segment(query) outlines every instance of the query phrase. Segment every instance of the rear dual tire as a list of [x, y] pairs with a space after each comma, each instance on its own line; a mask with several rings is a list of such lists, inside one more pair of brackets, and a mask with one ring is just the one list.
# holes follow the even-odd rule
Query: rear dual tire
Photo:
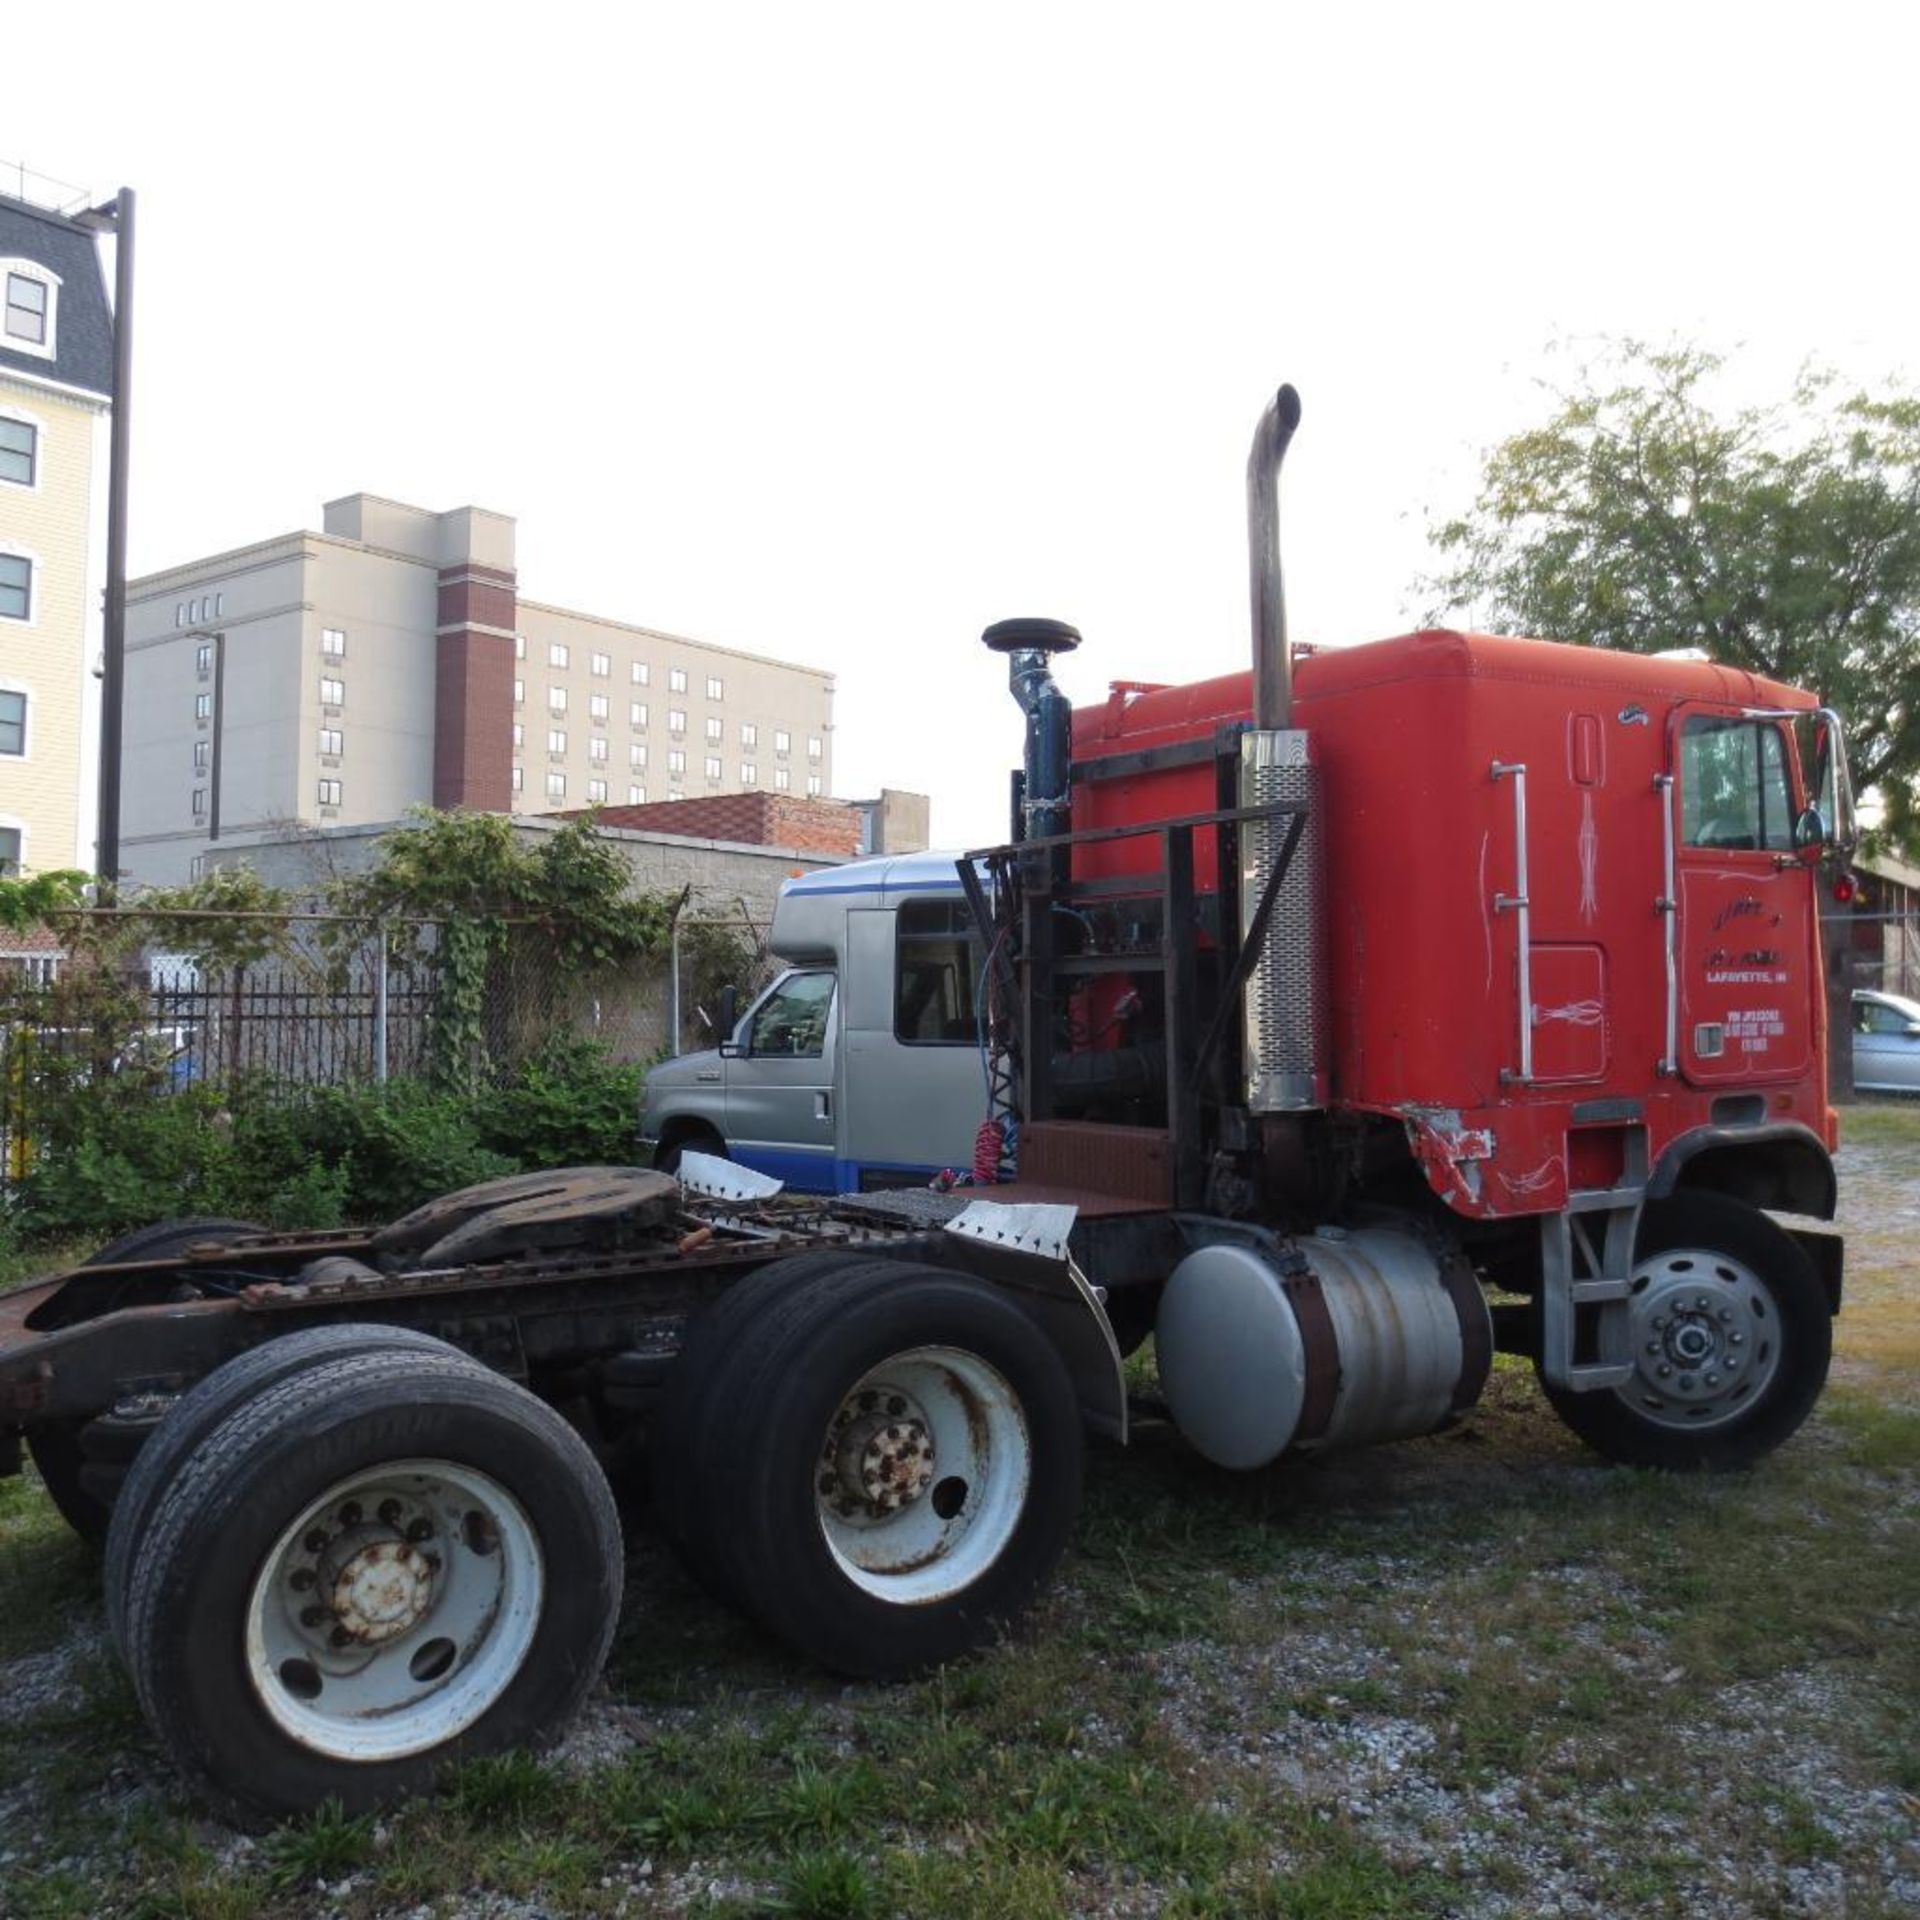
[[1026, 1605], [1057, 1562], [1079, 1510], [1083, 1440], [1074, 1386], [1051, 1343], [1013, 1302], [975, 1280], [922, 1266], [841, 1254], [779, 1281], [769, 1268], [756, 1297], [742, 1299], [718, 1338], [689, 1353], [688, 1397], [703, 1410], [695, 1422], [665, 1431], [655, 1473], [676, 1486], [682, 1551], [703, 1581], [817, 1661], [848, 1674], [879, 1679], [917, 1672], [985, 1644]]
[[304, 1812], [330, 1797], [357, 1811], [427, 1787], [451, 1760], [552, 1739], [573, 1715], [600, 1669], [618, 1616], [623, 1560], [619, 1522], [602, 1472], [573, 1429], [530, 1393], [460, 1357], [389, 1348], [323, 1359], [253, 1392], [198, 1441], [122, 1550], [124, 1654], [144, 1711], [173, 1761], [211, 1804], [241, 1821]]

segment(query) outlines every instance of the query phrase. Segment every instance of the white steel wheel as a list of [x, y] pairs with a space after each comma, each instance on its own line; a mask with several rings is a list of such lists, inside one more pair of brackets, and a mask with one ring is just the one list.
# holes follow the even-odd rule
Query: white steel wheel
[[1032, 1474], [1032, 1446], [1024, 1410], [1006, 1378], [983, 1358], [951, 1347], [927, 1346], [896, 1354], [871, 1369], [844, 1398], [823, 1438], [816, 1475], [816, 1505], [822, 1530], [838, 1567], [860, 1590], [898, 1606], [943, 1600], [972, 1588], [1005, 1551], [1025, 1511]]
[[1616, 1391], [1640, 1419], [1654, 1425], [1689, 1431], [1707, 1431], [1731, 1421], [1762, 1396], [1779, 1366], [1783, 1335], [1771, 1292], [1750, 1268], [1729, 1254], [1709, 1248], [1682, 1247], [1664, 1250], [1641, 1261], [1634, 1271], [1629, 1315], [1634, 1378]]
[[351, 1761], [387, 1761], [435, 1748], [468, 1728], [501, 1698], [525, 1662], [540, 1618], [546, 1576], [537, 1536], [519, 1502], [498, 1482], [477, 1470], [442, 1460], [405, 1460], [355, 1474], [330, 1487], [278, 1536], [253, 1583], [246, 1615], [246, 1670], [262, 1705], [286, 1735], [320, 1756]]

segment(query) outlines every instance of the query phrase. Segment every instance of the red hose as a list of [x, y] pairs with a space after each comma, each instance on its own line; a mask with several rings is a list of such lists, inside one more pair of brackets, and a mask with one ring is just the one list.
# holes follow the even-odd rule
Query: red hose
[[976, 1134], [972, 1172], [973, 1183], [977, 1185], [995, 1184], [999, 1176], [998, 1172], [1004, 1145], [1004, 1129], [1001, 1121], [995, 1117], [982, 1122]]

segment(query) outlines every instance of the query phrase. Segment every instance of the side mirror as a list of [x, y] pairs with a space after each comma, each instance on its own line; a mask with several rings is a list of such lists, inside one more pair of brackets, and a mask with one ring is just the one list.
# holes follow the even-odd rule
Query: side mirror
[[1818, 808], [1809, 806], [1796, 819], [1793, 830], [1793, 845], [1802, 858], [1810, 861], [1818, 858], [1831, 842], [1831, 837], [1826, 821]]
[[1920, 1021], [1909, 1021], [1904, 1029], [1904, 1035], [1909, 1038], [1920, 1038]]
[[730, 1039], [721, 1042], [717, 1050], [722, 1059], [738, 1059], [747, 1055], [748, 1049], [739, 1042]]

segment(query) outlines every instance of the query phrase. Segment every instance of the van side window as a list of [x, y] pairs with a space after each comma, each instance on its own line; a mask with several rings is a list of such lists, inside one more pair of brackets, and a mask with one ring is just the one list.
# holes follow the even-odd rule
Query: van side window
[[1696, 714], [1685, 721], [1682, 742], [1682, 834], [1685, 845], [1709, 849], [1788, 851], [1792, 845], [1793, 806], [1781, 729], [1773, 723]]
[[978, 1038], [973, 994], [980, 968], [980, 949], [966, 905], [953, 900], [909, 900], [898, 907], [896, 925], [895, 1036], [903, 1043], [917, 1045], [976, 1045]]
[[822, 1057], [824, 1041], [836, 977], [831, 971], [793, 975], [759, 1007], [754, 1015], [749, 1044], [752, 1054], [785, 1057]]

